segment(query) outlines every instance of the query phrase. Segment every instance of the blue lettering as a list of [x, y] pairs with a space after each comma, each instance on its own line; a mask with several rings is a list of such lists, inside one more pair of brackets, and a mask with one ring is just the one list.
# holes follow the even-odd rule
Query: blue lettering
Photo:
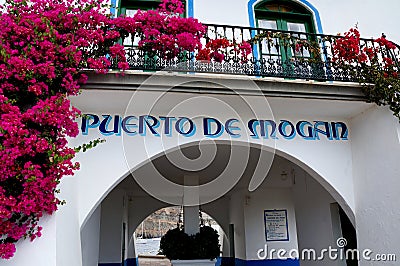
[[104, 119], [103, 120], [100, 124], [99, 129], [102, 135], [108, 136], [116, 134], [118, 136], [120, 136], [121, 132], [120, 127], [120, 116], [116, 115], [114, 119], [114, 125], [112, 129], [110, 131], [108, 128], [112, 118], [110, 115], [102, 115]]
[[[324, 135], [327, 136], [328, 139], [330, 140], [334, 139], [332, 137], [330, 123], [326, 122], [318, 121], [313, 121], [315, 122], [314, 127], [315, 139], [320, 140], [318, 133], [319, 135], [319, 133]], [[322, 126], [325, 128], [323, 129], [321, 129], [317, 127]]]
[[[194, 135], [196, 131], [196, 127], [192, 120], [191, 120], [188, 118], [184, 117], [180, 117], [176, 123], [175, 126], [176, 131], [180, 134], [186, 136], [184, 137], [189, 137]], [[185, 133], [184, 128], [185, 123], [189, 123], [189, 128]]]
[[[217, 119], [213, 118], [204, 118], [203, 121], [204, 136], [212, 138], [216, 138], [222, 135], [224, 128], [222, 124]], [[212, 123], [215, 123], [216, 127], [217, 127], [214, 133], [211, 133], [212, 127]]]
[[137, 122], [138, 118], [134, 116], [126, 116], [122, 121], [122, 129], [128, 134], [126, 135], [132, 136], [137, 135], [136, 128], [137, 130], [138, 126], [136, 123], [130, 123], [130, 121], [134, 119], [135, 119]]
[[255, 139], [258, 139], [259, 137], [257, 133], [257, 126], [261, 123], [258, 120], [254, 119], [253, 119], [248, 122], [248, 129], [250, 130], [251, 134], [250, 136]]
[[[88, 132], [89, 128], [94, 128], [98, 127], [99, 123], [99, 118], [97, 115], [89, 114], [85, 114], [82, 116], [82, 120], [81, 129], [83, 135], [88, 135]], [[91, 124], [90, 121], [92, 120], [93, 120]]]
[[173, 136], [172, 135], [172, 122], [177, 119], [174, 117], [168, 117], [160, 116], [160, 119], [163, 120], [164, 120], [164, 134], [169, 137]]
[[159, 134], [155, 129], [159, 127], [160, 125], [159, 121], [153, 116], [149, 115], [142, 115], [144, 116], [139, 116], [139, 134], [143, 136], [146, 136], [146, 126], [148, 127], [151, 132], [154, 136], [159, 136]]
[[[266, 139], [270, 138], [268, 137], [270, 136], [273, 139], [278, 139], [276, 136], [276, 124], [274, 121], [270, 120], [260, 120], [261, 134], [261, 136], [265, 138]], [[271, 128], [271, 133], [270, 135], [267, 133], [269, 133], [268, 128], [268, 124]]]
[[[293, 139], [295, 137], [296, 133], [296, 131], [294, 125], [289, 121], [285, 120], [281, 120], [280, 124], [279, 125], [279, 131], [282, 136], [286, 139]], [[290, 125], [291, 131], [289, 134], [286, 132], [286, 127]]]
[[235, 138], [238, 138], [242, 135], [240, 134], [236, 134], [232, 132], [234, 131], [241, 130], [240, 127], [231, 125], [234, 123], [239, 122], [239, 120], [237, 119], [230, 119], [226, 121], [225, 125], [225, 129], [227, 133], [231, 136]]
[[[298, 134], [306, 140], [315, 140], [315, 136], [314, 127], [310, 122], [306, 121], [299, 121], [296, 125], [296, 129]], [[304, 132], [305, 127], [307, 124], [307, 133]]]
[[[348, 129], [345, 123], [341, 122], [331, 122], [332, 130], [332, 134], [334, 139], [338, 140], [342, 139], [343, 140], [348, 140]], [[339, 128], [341, 129], [341, 133], [339, 135]]]

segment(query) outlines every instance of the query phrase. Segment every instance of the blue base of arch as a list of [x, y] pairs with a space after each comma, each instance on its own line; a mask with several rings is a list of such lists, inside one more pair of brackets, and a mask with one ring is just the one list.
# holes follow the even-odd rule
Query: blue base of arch
[[120, 263], [98, 263], [98, 266], [137, 266], [139, 265], [138, 258], [132, 258], [125, 260], [125, 261], [123, 265]]
[[132, 259], [128, 259], [125, 261], [125, 265], [123, 266], [138, 266], [139, 264], [138, 258], [130, 258]]
[[244, 260], [235, 258], [223, 257], [217, 259], [217, 263], [214, 265], [219, 266], [299, 266], [300, 264], [299, 260], [297, 259], [291, 259], [281, 260], [277, 259], [265, 260]]
[[[276, 259], [268, 260], [244, 260], [236, 258], [224, 257], [219, 257], [216, 262], [215, 266], [300, 266], [300, 263], [298, 259], [292, 259], [280, 260]], [[134, 258], [130, 259], [127, 259], [123, 265], [120, 263], [99, 263], [98, 266], [139, 266], [138, 258]]]

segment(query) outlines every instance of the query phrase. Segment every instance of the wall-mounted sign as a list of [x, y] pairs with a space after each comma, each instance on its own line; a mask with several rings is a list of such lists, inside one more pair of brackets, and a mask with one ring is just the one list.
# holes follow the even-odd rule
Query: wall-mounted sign
[[233, 138], [240, 138], [244, 133], [255, 139], [285, 139], [290, 140], [297, 137], [307, 140], [320, 140], [321, 138], [329, 140], [348, 140], [348, 129], [346, 124], [342, 122], [322, 121], [308, 121], [302, 120], [294, 122], [288, 120], [250, 119], [247, 121], [241, 121], [236, 118], [227, 119], [223, 121], [212, 117], [206, 117], [196, 120], [186, 117], [161, 116], [143, 115], [137, 116], [131, 115], [125, 116], [104, 114], [106, 115], [85, 114], [82, 118], [81, 125], [81, 134], [88, 135], [90, 131], [97, 130], [103, 135], [108, 136], [114, 135], [120, 137], [122, 133], [128, 136], [142, 136], [151, 135], [159, 137], [162, 135], [168, 137], [176, 136], [191, 137], [196, 134], [200, 134], [208, 138], [217, 138], [225, 134]]
[[264, 217], [265, 229], [266, 241], [289, 241], [288, 224], [287, 214], [287, 210], [264, 210]]

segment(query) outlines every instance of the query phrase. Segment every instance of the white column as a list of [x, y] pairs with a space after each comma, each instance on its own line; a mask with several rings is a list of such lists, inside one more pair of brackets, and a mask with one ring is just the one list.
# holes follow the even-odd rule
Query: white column
[[199, 232], [199, 222], [200, 224], [199, 215], [199, 190], [198, 188], [199, 180], [198, 176], [190, 175], [184, 176], [184, 184], [185, 184], [183, 201], [184, 207], [184, 228], [185, 232], [189, 235], [193, 235]]
[[[135, 238], [133, 235], [129, 240], [128, 248], [127, 253], [127, 255], [128, 265], [132, 265], [133, 262], [137, 263], [136, 262], [136, 258], [137, 258], [136, 254], [135, 243]], [[135, 265], [134, 263], [133, 265]]]
[[[69, 266], [71, 265], [82, 266], [81, 240], [78, 210], [80, 205], [78, 195], [76, 191], [78, 190], [77, 181], [74, 177], [68, 177], [64, 177], [61, 182], [59, 187], [61, 192], [59, 196], [60, 199], [66, 199], [67, 204], [59, 207], [59, 209], [56, 213], [56, 266]], [[32, 262], [31, 265], [34, 265]], [[35, 264], [40, 265], [42, 264]]]
[[396, 254], [397, 261], [389, 261], [381, 262], [361, 260], [359, 266], [371, 266], [380, 265], [391, 266], [399, 265], [400, 254], [399, 250], [400, 242], [399, 233], [400, 210], [398, 206], [400, 191], [400, 137], [398, 133], [400, 126], [399, 122], [387, 108], [379, 107], [375, 107], [370, 109], [352, 120], [351, 131], [351, 141], [353, 156], [354, 177], [356, 206], [356, 224], [358, 247], [361, 250], [368, 249], [372, 250], [371, 258], [377, 254]]
[[101, 206], [98, 206], [81, 230], [81, 239], [82, 245], [81, 243], [82, 253], [82, 266], [98, 266], [99, 254], [100, 229], [101, 211]]
[[245, 196], [243, 191], [237, 191], [231, 196], [230, 201], [229, 207], [230, 219], [230, 223], [234, 225], [234, 238], [235, 246], [234, 244], [235, 257], [241, 259], [246, 259], [246, 248], [245, 221], [244, 212]]
[[122, 240], [123, 240], [122, 232], [123, 224], [123, 191], [113, 190], [103, 201], [101, 207], [100, 237], [99, 258], [99, 263], [121, 263]]
[[128, 198], [128, 236], [129, 238], [127, 250], [127, 258], [128, 262], [127, 264], [128, 266], [132, 265], [136, 265], [137, 256], [135, 244], [135, 232], [137, 225], [136, 219], [137, 219], [139, 207], [136, 207], [136, 203], [132, 196], [127, 196]]

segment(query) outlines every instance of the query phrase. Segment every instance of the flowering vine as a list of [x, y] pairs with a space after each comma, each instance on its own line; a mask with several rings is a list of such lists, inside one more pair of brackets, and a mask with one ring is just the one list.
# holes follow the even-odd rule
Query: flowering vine
[[41, 228], [38, 223], [43, 214], [52, 214], [62, 202], [56, 196], [58, 191], [57, 186], [63, 176], [72, 175], [80, 164], [72, 161], [77, 151], [89, 149], [102, 141], [96, 140], [75, 149], [68, 146], [67, 138], [78, 136], [78, 126], [75, 120], [80, 114], [79, 110], [71, 106], [68, 97], [79, 94], [80, 87], [88, 79], [81, 69], [92, 69], [104, 74], [116, 61], [118, 69], [129, 69], [123, 45], [119, 44], [119, 40], [129, 35], [140, 35], [142, 39], [139, 48], [146, 51], [161, 51], [164, 56], [169, 58], [177, 55], [181, 51], [193, 51], [201, 48], [200, 38], [205, 32], [205, 27], [194, 18], [182, 18], [178, 15], [184, 11], [180, 0], [163, 0], [158, 11], [139, 11], [134, 18], [123, 17], [112, 19], [104, 2], [95, 0], [72, 1], [66, 0], [6, 0], [6, 4], [0, 7], [0, 75], [0, 257], [6, 259], [11, 258], [15, 252], [15, 243], [22, 238], [34, 239], [41, 236]]
[[185, 18], [181, 17], [184, 11], [184, 7], [182, 1], [178, 0], [171, 0], [160, 3], [159, 9], [143, 11], [139, 9], [132, 18], [126, 17], [120, 17], [115, 20], [115, 24], [123, 30], [122, 37], [126, 39], [131, 33], [131, 37], [139, 37], [140, 39], [138, 46], [139, 49], [146, 52], [148, 56], [159, 56], [167, 59], [171, 59], [177, 57], [183, 52], [192, 52], [202, 48], [201, 39], [206, 32], [206, 27], [195, 18]]
[[285, 54], [290, 70], [294, 63], [304, 63], [312, 67], [312, 74], [321, 72], [321, 77], [328, 76], [334, 71], [339, 75], [344, 74], [345, 78], [354, 81], [359, 81], [368, 102], [373, 102], [379, 105], [388, 105], [395, 116], [400, 119], [400, 81], [399, 77], [400, 65], [400, 48], [388, 40], [383, 36], [374, 40], [362, 40], [357, 27], [351, 29], [342, 36], [326, 36], [320, 37], [316, 35], [310, 34], [305, 39], [306, 34], [300, 34], [281, 31], [265, 31], [254, 36], [249, 42], [253, 44], [258, 44], [264, 41], [263, 45], [269, 50], [273, 47], [282, 54]]
[[333, 44], [333, 57], [332, 61], [336, 64], [346, 67], [351, 66], [358, 71], [353, 71], [351, 74], [356, 76], [363, 87], [363, 91], [369, 102], [373, 102], [379, 105], [388, 105], [393, 114], [400, 120], [400, 80], [398, 75], [399, 69], [399, 65], [395, 62], [399, 62], [399, 58], [397, 57], [395, 52], [399, 48], [387, 39], [384, 35], [370, 43], [365, 43], [361, 44], [360, 39], [360, 34], [357, 28], [353, 28], [344, 34], [344, 38], [338, 38]]
[[209, 61], [213, 60], [220, 63], [226, 59], [229, 54], [233, 54], [232, 58], [236, 58], [243, 62], [248, 62], [248, 57], [252, 52], [252, 47], [248, 42], [244, 41], [240, 43], [236, 43], [235, 41], [230, 41], [225, 38], [218, 38], [213, 40], [209, 40], [204, 48], [199, 51], [196, 57], [197, 60]]
[[119, 56], [120, 68], [126, 68], [123, 53], [123, 47], [114, 44], [120, 36], [111, 19], [104, 11], [102, 4], [91, 0], [77, 2], [34, 0], [29, 2], [23, 1], [7, 1], [0, 16], [0, 100], [0, 256], [6, 259], [12, 257], [15, 251], [15, 242], [22, 238], [28, 238], [32, 240], [41, 235], [41, 228], [37, 223], [44, 214], [52, 214], [61, 202], [56, 196], [58, 183], [63, 176], [72, 175], [74, 170], [79, 169], [79, 164], [72, 161], [76, 151], [67, 145], [67, 137], [75, 137], [78, 133], [78, 127], [75, 119], [81, 113], [71, 105], [68, 96], [77, 95], [81, 85], [87, 79], [86, 75], [79, 72], [82, 68], [92, 68], [104, 73], [109, 66], [111, 58]]

